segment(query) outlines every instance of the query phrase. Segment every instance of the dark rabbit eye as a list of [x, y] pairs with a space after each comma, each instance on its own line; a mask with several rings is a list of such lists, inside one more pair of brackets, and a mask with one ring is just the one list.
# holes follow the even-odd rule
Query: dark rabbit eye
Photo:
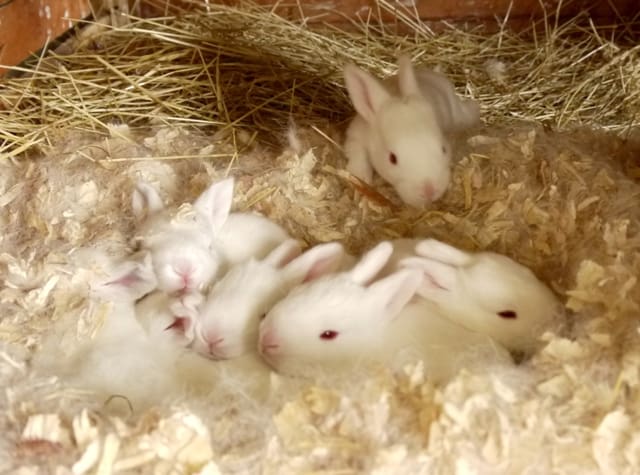
[[517, 314], [515, 311], [511, 310], [505, 310], [497, 313], [501, 318], [510, 319], [515, 319], [517, 318]]
[[260, 320], [264, 320], [266, 316], [266, 313], [264, 313], [260, 316]]
[[447, 153], [447, 148], [444, 144], [442, 147], [442, 151], [444, 155], [445, 154]]
[[389, 161], [394, 165], [398, 164], [397, 163], [397, 157], [394, 153], [390, 153], [389, 156]]
[[338, 331], [328, 330], [326, 331], [325, 331], [319, 335], [321, 339], [326, 340], [331, 340], [335, 339], [338, 335]]

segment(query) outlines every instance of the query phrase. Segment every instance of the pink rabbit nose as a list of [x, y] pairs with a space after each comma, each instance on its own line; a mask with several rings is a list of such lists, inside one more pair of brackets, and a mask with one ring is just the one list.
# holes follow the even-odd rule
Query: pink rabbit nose
[[180, 278], [183, 286], [182, 289], [188, 289], [190, 286], [192, 274], [191, 268], [185, 267], [182, 268], [178, 267], [173, 269], [175, 270], [174, 271]]
[[208, 331], [201, 331], [201, 337], [205, 344], [210, 355], [219, 357], [223, 356], [220, 347], [224, 341], [224, 337], [219, 336], [218, 332], [212, 329]]
[[433, 200], [436, 194], [436, 191], [434, 186], [429, 182], [428, 182], [423, 185], [422, 191], [422, 195], [426, 200], [431, 201]]
[[260, 352], [263, 354], [274, 354], [279, 346], [276, 338], [274, 334], [271, 330], [268, 330], [264, 333], [263, 333], [260, 339]]

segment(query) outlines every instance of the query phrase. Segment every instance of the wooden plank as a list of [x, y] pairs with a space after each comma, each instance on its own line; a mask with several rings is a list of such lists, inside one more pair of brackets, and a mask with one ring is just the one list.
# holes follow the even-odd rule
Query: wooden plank
[[[613, 19], [619, 16], [630, 18], [640, 12], [640, 0], [495, 0], [391, 0], [387, 3], [401, 10], [416, 11], [421, 19], [432, 20], [476, 18], [492, 18], [496, 16], [504, 17], [508, 11], [511, 17], [541, 17], [545, 11], [550, 15], [559, 12], [561, 16], [571, 16], [588, 9], [592, 16]], [[323, 21], [327, 18], [326, 14], [332, 12], [340, 12], [334, 16], [350, 18], [365, 17], [371, 12], [377, 12], [376, 0], [302, 0], [298, 2], [294, 0], [286, 0], [279, 2], [272, 0], [255, 0], [257, 4], [270, 5], [277, 5], [277, 10], [289, 16], [298, 17], [301, 13], [308, 18], [323, 16]], [[390, 13], [383, 13], [382, 18], [386, 20], [394, 16]], [[240, 3], [241, 1], [231, 0], [224, 3]]]
[[[85, 18], [90, 14], [89, 0], [15, 0], [0, 8], [0, 65], [10, 66], [18, 64], [25, 59], [32, 53], [39, 50], [48, 41], [55, 39], [73, 26], [73, 19]], [[0, 66], [0, 75], [7, 70]], [[1, 5], [8, 0], [0, 0]]]
[[[417, 12], [420, 18], [426, 21], [455, 20], [465, 20], [469, 19], [481, 22], [498, 17], [505, 17], [509, 12], [509, 17], [519, 21], [525, 18], [540, 18], [546, 13], [552, 17], [557, 11], [562, 17], [573, 16], [582, 11], [588, 11], [594, 19], [610, 22], [620, 17], [629, 19], [640, 13], [640, 0], [389, 0], [388, 4], [396, 7], [401, 11]], [[393, 21], [394, 14], [387, 11], [379, 11], [375, 0], [253, 0], [254, 3], [275, 7], [275, 11], [288, 18], [299, 18], [303, 16], [310, 21], [344, 22], [351, 19], [366, 18], [370, 14], [385, 21]], [[143, 0], [143, 3], [155, 6], [157, 11], [169, 13], [176, 7], [205, 9], [209, 0]], [[242, 4], [243, 0], [222, 0], [217, 3], [234, 4]]]

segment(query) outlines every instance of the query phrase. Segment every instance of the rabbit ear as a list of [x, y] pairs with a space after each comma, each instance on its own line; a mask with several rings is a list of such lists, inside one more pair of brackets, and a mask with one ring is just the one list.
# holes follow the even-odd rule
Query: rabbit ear
[[156, 189], [151, 184], [141, 181], [136, 184], [132, 194], [132, 207], [133, 213], [136, 218], [141, 219], [164, 208], [163, 202]]
[[401, 55], [398, 60], [398, 86], [402, 96], [415, 95], [421, 95], [420, 89], [410, 57], [407, 55]]
[[442, 242], [435, 239], [427, 239], [418, 243], [415, 248], [416, 253], [429, 259], [460, 267], [461, 266], [468, 265], [472, 259], [472, 255], [457, 248]]
[[379, 81], [368, 73], [351, 64], [347, 64], [344, 69], [345, 84], [350, 97], [356, 111], [366, 122], [371, 123], [374, 119], [381, 105], [391, 97], [389, 93]]
[[214, 230], [219, 230], [224, 224], [230, 212], [233, 199], [234, 181], [234, 177], [230, 177], [223, 180], [216, 182], [211, 185], [198, 197], [194, 203], [194, 209], [209, 219]]
[[268, 256], [262, 261], [276, 268], [282, 268], [300, 255], [302, 251], [298, 241], [294, 239], [287, 239], [282, 243], [270, 252]]
[[375, 299], [381, 307], [386, 318], [391, 319], [396, 317], [415, 295], [423, 280], [422, 272], [414, 269], [404, 269], [394, 273], [389, 276], [375, 282], [367, 288], [367, 293]]
[[174, 301], [169, 304], [169, 308], [174, 320], [163, 330], [169, 330], [179, 335], [182, 334], [190, 341], [195, 337], [195, 323], [198, 319], [199, 314], [198, 307], [202, 302], [203, 298], [201, 294], [188, 294], [179, 300]]
[[401, 267], [419, 270], [423, 272], [423, 281], [418, 290], [418, 294], [426, 299], [433, 300], [444, 293], [450, 293], [455, 290], [458, 285], [458, 268], [449, 264], [426, 258], [415, 257], [403, 259], [399, 262], [399, 266]]
[[153, 269], [150, 254], [146, 253], [143, 262], [133, 261], [128, 261], [118, 266], [112, 274], [115, 278], [110, 278], [108, 281], [95, 286], [94, 290], [100, 295], [107, 296], [114, 294], [127, 296], [128, 300], [134, 301], [149, 293], [157, 287], [157, 279]]
[[391, 243], [387, 241], [381, 242], [365, 254], [349, 273], [349, 277], [355, 282], [359, 284], [366, 285], [375, 277], [388, 261], [393, 252], [393, 247]]
[[344, 248], [339, 242], [331, 242], [323, 244], [316, 245], [286, 265], [284, 269], [289, 277], [300, 282], [309, 282], [329, 273], [337, 271], [339, 269], [344, 257]]

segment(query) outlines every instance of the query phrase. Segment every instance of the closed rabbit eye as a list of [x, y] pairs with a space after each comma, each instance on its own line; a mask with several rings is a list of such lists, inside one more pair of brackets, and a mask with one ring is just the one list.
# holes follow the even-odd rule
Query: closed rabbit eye
[[261, 313], [260, 320], [264, 320], [267, 314], [265, 313], [263, 313], [262, 315]]
[[337, 331], [330, 330], [326, 330], [319, 335], [320, 339], [327, 340], [332, 340], [336, 338], [339, 334]]
[[391, 164], [396, 165], [398, 160], [397, 161], [397, 157], [394, 153], [390, 153], [389, 156], [389, 160]]
[[517, 314], [515, 311], [511, 310], [504, 310], [499, 312], [498, 311], [497, 315], [505, 319], [515, 319], [517, 318]]

